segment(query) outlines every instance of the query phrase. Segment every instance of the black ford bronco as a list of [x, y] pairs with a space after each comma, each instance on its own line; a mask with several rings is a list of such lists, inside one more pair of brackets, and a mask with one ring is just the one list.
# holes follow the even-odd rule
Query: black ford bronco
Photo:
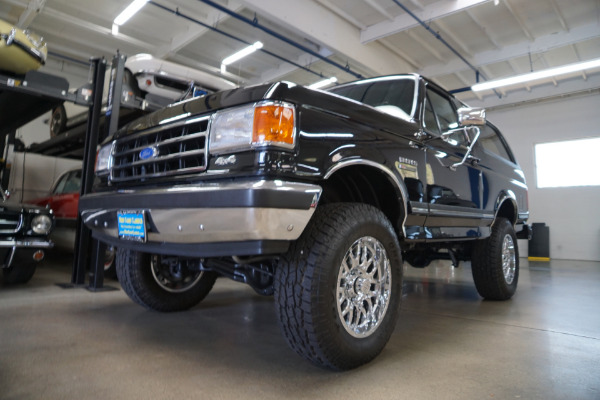
[[518, 237], [529, 236], [527, 194], [524, 176], [505, 140], [496, 127], [485, 120], [483, 110], [470, 109], [435, 84], [417, 75], [396, 75], [352, 82], [323, 92], [283, 82], [225, 91], [178, 103], [130, 123], [104, 142], [97, 157], [96, 174], [101, 182], [79, 202], [82, 218], [97, 239], [117, 247], [117, 272], [124, 291], [137, 303], [157, 311], [177, 311], [193, 307], [207, 295], [219, 274], [249, 284], [261, 295], [274, 295], [280, 326], [289, 344], [296, 352], [318, 365], [342, 371], [369, 362], [381, 352], [394, 328], [400, 308], [403, 260], [415, 267], [425, 267], [433, 260], [471, 261], [475, 285], [482, 298], [504, 300], [515, 294], [519, 275]]

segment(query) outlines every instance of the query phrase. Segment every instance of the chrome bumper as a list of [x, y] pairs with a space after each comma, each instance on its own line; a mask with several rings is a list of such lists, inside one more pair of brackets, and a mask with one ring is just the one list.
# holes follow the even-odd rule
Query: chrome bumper
[[0, 269], [3, 268], [11, 268], [15, 254], [19, 249], [29, 249], [23, 251], [31, 251], [51, 249], [54, 245], [52, 241], [45, 241], [37, 239], [32, 239], [30, 240], [24, 239], [22, 240], [0, 240], [0, 249], [9, 249], [7, 250], [2, 250], [7, 252], [5, 256], [4, 263], [0, 265]]
[[53, 247], [55, 245], [51, 241], [35, 240], [36, 239], [29, 240], [23, 239], [25, 240], [0, 240], [0, 248], [12, 247], [17, 248], [31, 248], [48, 249]]
[[[105, 238], [118, 239], [117, 212], [121, 210], [135, 210], [144, 211], [147, 229], [147, 243], [173, 244], [212, 243], [258, 241], [290, 241], [298, 238], [308, 223], [315, 210], [322, 188], [317, 185], [262, 180], [240, 183], [205, 184], [173, 187], [165, 189], [131, 190], [87, 195], [82, 198], [79, 206], [83, 221], [99, 239]], [[118, 241], [124, 247], [134, 246], [127, 239]]]

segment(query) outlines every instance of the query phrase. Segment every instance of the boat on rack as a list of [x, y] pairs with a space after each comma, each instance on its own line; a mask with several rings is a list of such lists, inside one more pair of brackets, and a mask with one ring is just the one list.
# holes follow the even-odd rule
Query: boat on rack
[[0, 71], [23, 75], [28, 71], [38, 69], [45, 63], [47, 56], [47, 47], [43, 38], [27, 30], [20, 29], [3, 20], [0, 20]]

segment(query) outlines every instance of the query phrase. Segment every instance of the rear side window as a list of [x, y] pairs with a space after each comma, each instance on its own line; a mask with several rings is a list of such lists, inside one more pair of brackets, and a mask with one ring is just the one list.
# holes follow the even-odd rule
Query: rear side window
[[488, 123], [485, 125], [480, 127], [481, 131], [479, 141], [483, 148], [488, 151], [501, 157], [514, 162], [513, 158], [511, 155], [504, 142], [499, 135], [495, 127]]

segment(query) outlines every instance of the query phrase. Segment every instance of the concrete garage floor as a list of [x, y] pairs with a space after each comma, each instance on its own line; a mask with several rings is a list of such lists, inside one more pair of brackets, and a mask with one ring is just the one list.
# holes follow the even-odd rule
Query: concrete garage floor
[[468, 264], [454, 270], [445, 262], [423, 270], [407, 268], [401, 318], [389, 344], [374, 362], [351, 372], [334, 373], [314, 367], [290, 351], [279, 331], [272, 299], [259, 296], [245, 286], [221, 278], [204, 302], [189, 312], [164, 314], [147, 311], [131, 302], [121, 290], [95, 293], [80, 289], [62, 289], [54, 284], [70, 281], [71, 258], [53, 258], [42, 266], [28, 285], [17, 287], [0, 287], [0, 399], [321, 399], [600, 399], [600, 263], [568, 261], [529, 263], [523, 259], [519, 289], [515, 297], [509, 302], [481, 301], [474, 288]]

